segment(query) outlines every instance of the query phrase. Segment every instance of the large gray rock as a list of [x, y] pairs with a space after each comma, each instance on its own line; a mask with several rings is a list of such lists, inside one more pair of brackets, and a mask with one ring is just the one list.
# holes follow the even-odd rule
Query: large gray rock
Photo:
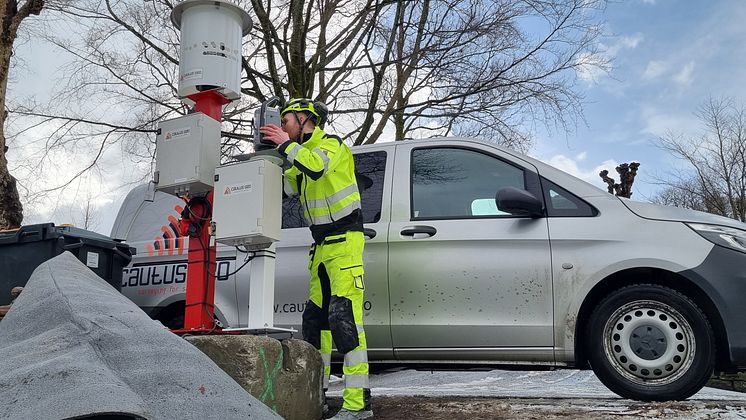
[[157, 419], [223, 419], [246, 418], [264, 419], [279, 418], [269, 408], [250, 395], [201, 352], [151, 319], [134, 304], [97, 276], [70, 253], [66, 252], [41, 265], [35, 270], [23, 292], [0, 325], [0, 419], [62, 419], [108, 413], [120, 413], [134, 418]]
[[186, 338], [208, 356], [247, 391], [270, 407], [287, 420], [297, 420], [320, 419], [322, 415], [323, 394], [322, 387], [322, 360], [318, 350], [305, 341], [293, 339], [281, 341], [264, 336], [223, 336], [195, 336]]

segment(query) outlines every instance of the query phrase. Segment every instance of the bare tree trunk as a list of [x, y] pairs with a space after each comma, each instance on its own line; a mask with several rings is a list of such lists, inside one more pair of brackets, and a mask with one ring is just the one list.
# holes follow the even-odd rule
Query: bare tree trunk
[[[23, 218], [23, 211], [18, 192], [15, 179], [9, 174], [6, 156], [7, 149], [4, 132], [5, 116], [5, 111], [0, 112], [0, 230], [5, 229], [12, 229], [20, 226]], [[12, 53], [12, 45], [6, 45], [4, 36], [0, 42], [0, 105], [4, 111], [10, 57]]]
[[18, 28], [22, 20], [32, 14], [39, 15], [44, 5], [43, 0], [29, 0], [19, 5], [17, 0], [0, 0], [0, 13], [2, 13], [2, 24], [0, 35], [0, 229], [6, 229], [19, 227], [23, 219], [23, 210], [20, 200], [15, 179], [9, 174], [6, 156], [7, 148], [4, 129], [6, 117], [5, 107], [8, 77], [13, 45], [17, 35]]
[[631, 198], [632, 192], [632, 186], [639, 167], [641, 163], [635, 162], [630, 163], [623, 163], [616, 167], [616, 170], [620, 178], [620, 183], [615, 183], [614, 179], [608, 176], [608, 170], [604, 170], [599, 173], [599, 175], [608, 186], [608, 192], [620, 197]]
[[89, 230], [93, 230], [98, 227], [97, 217], [93, 203], [93, 199], [89, 191], [87, 198], [85, 206], [83, 209], [84, 213], [83, 216], [82, 225], [83, 229]]

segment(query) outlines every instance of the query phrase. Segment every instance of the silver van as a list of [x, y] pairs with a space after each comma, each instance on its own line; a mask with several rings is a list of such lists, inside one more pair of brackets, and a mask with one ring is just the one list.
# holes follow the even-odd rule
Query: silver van
[[[366, 286], [365, 318], [370, 357], [372, 362], [453, 362], [591, 367], [604, 384], [621, 396], [641, 400], [687, 399], [704, 385], [714, 370], [728, 371], [746, 369], [746, 224], [714, 215], [622, 199], [525, 155], [476, 140], [444, 138], [387, 143], [353, 148], [361, 191], [367, 239], [365, 253]], [[130, 192], [120, 210], [111, 237], [124, 239], [139, 250], [123, 276], [122, 291], [154, 318], [173, 328], [183, 323], [186, 271], [186, 241], [175, 228], [183, 203], [144, 184]], [[275, 325], [299, 328], [308, 292], [307, 254], [312, 240], [296, 198], [284, 201], [282, 238], [277, 247]], [[219, 247], [217, 259], [216, 316], [224, 326], [246, 326], [248, 314], [248, 266], [231, 276], [246, 257], [231, 247]]]

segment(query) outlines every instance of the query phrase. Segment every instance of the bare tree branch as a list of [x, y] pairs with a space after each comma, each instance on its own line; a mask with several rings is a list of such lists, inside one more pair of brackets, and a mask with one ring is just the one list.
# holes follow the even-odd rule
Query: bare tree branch
[[654, 199], [658, 202], [706, 211], [740, 220], [746, 222], [746, 162], [743, 158], [746, 154], [746, 115], [743, 106], [738, 106], [729, 98], [714, 99], [710, 98], [698, 110], [695, 114], [703, 124], [703, 135], [696, 137], [688, 137], [680, 134], [669, 133], [657, 139], [657, 146], [687, 163], [688, 169], [679, 173], [671, 174], [660, 183], [667, 187]]

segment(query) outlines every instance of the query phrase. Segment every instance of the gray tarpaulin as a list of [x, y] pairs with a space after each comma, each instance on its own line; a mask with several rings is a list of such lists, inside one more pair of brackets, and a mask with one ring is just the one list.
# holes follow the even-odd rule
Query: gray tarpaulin
[[151, 319], [129, 300], [92, 272], [70, 253], [66, 252], [41, 265], [35, 270], [23, 292], [0, 325], [0, 419], [63, 419], [110, 413], [119, 413], [147, 419], [197, 419], [278, 418], [271, 410], [245, 391], [201, 352]]

